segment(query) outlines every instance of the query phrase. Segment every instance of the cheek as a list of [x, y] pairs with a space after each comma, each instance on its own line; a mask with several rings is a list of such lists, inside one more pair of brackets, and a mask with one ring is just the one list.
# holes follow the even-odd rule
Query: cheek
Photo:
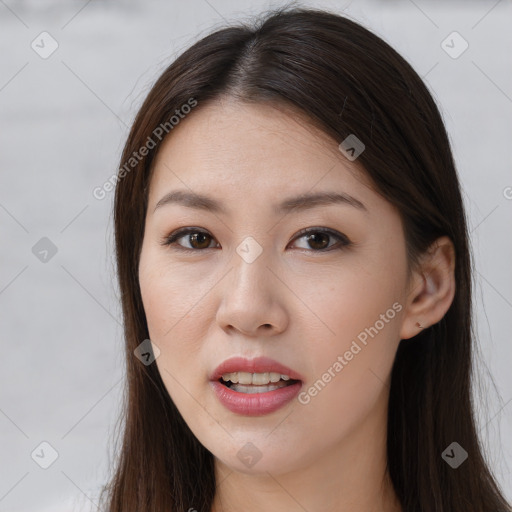
[[400, 268], [400, 261], [389, 265], [386, 273], [378, 266], [365, 265], [364, 269], [337, 276], [317, 306], [323, 320], [329, 328], [315, 349], [310, 351], [312, 366], [310, 373], [314, 378], [307, 386], [301, 402], [316, 417], [329, 417], [332, 425], [338, 425], [332, 432], [348, 431], [352, 428], [375, 407], [386, 387], [399, 341], [400, 312], [404, 307], [399, 301], [403, 275]]
[[[341, 348], [344, 343], [348, 343], [360, 333], [380, 320], [380, 315], [386, 315], [384, 332], [389, 332], [396, 321], [396, 310], [392, 309], [392, 305], [402, 297], [402, 291], [405, 285], [405, 274], [402, 269], [400, 260], [393, 262], [388, 259], [384, 269], [381, 259], [368, 257], [356, 263], [352, 260], [347, 262], [341, 269], [332, 269], [316, 281], [315, 293], [310, 293], [307, 299], [325, 326], [323, 338], [327, 344]], [[302, 290], [312, 289], [310, 280], [303, 283]], [[385, 312], [391, 309], [387, 317]], [[382, 326], [379, 321], [379, 330]]]
[[191, 275], [189, 270], [175, 263], [171, 264], [170, 260], [161, 249], [148, 247], [142, 250], [139, 268], [139, 281], [144, 309], [150, 332], [154, 339], [166, 343], [172, 339], [174, 334], [185, 326], [190, 324], [189, 320], [201, 308], [200, 299], [205, 293], [204, 288], [208, 285], [198, 275]]
[[167, 260], [155, 251], [143, 249], [139, 269], [139, 280], [142, 300], [150, 338], [160, 348], [161, 354], [157, 361], [158, 366], [164, 382], [174, 388], [174, 381], [168, 374], [181, 376], [185, 368], [190, 368], [200, 349], [201, 341], [204, 337], [201, 331], [203, 323], [197, 322], [197, 315], [202, 315], [201, 297], [205, 294], [200, 285], [192, 286], [190, 282], [191, 276], [186, 275], [175, 268], [171, 269]]
[[182, 273], [168, 270], [160, 255], [142, 251], [139, 269], [139, 280], [143, 304], [150, 338], [160, 349], [160, 356], [155, 360], [159, 373], [170, 396], [182, 414], [195, 416], [201, 413], [195, 400], [191, 399], [191, 391], [198, 388], [194, 381], [198, 377], [190, 370], [196, 367], [204, 334], [200, 331], [202, 327], [194, 317], [200, 309], [200, 304], [195, 305], [204, 293], [188, 284]]

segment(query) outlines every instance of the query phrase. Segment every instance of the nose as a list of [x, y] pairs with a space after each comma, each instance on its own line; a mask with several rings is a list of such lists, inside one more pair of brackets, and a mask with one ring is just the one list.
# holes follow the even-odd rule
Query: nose
[[276, 274], [268, 265], [268, 260], [262, 255], [254, 261], [250, 263], [235, 255], [233, 262], [234, 267], [224, 280], [220, 288], [221, 298], [216, 316], [216, 320], [219, 326], [228, 333], [240, 333], [245, 336], [258, 337], [275, 335], [282, 332], [287, 328], [289, 320], [288, 314], [285, 304], [286, 288]]

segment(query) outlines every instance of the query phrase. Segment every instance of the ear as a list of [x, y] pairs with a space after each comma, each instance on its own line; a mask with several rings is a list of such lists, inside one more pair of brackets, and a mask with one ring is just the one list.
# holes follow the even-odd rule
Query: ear
[[418, 268], [413, 272], [407, 297], [405, 311], [400, 332], [400, 339], [407, 339], [416, 335], [424, 329], [440, 321], [444, 316], [452, 303], [455, 292], [455, 278], [454, 274], [455, 264], [455, 250], [451, 240], [447, 235], [437, 239], [422, 256]]

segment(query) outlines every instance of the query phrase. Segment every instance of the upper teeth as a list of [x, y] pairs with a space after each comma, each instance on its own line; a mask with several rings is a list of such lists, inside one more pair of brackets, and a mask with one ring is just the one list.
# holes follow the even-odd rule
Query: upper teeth
[[274, 372], [259, 373], [237, 372], [233, 372], [231, 373], [227, 373], [222, 375], [222, 379], [225, 381], [230, 381], [233, 383], [247, 384], [264, 385], [273, 382], [273, 383], [277, 382], [281, 379], [286, 380], [290, 380], [290, 376]]

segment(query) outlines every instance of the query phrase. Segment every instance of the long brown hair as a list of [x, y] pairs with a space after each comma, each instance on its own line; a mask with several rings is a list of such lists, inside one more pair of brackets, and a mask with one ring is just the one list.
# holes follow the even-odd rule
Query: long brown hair
[[[387, 454], [390, 477], [404, 512], [503, 512], [511, 510], [488, 466], [479, 441], [472, 398], [474, 339], [472, 320], [472, 265], [463, 201], [449, 142], [438, 108], [420, 77], [396, 51], [374, 34], [346, 17], [314, 9], [285, 7], [265, 13], [251, 25], [243, 24], [215, 31], [182, 53], [158, 78], [137, 114], [124, 148], [116, 184], [114, 212], [116, 258], [124, 319], [127, 380], [122, 422], [122, 444], [117, 451], [115, 471], [102, 493], [108, 512], [172, 512], [192, 510], [210, 512], [216, 488], [213, 456], [195, 437], [172, 402], [155, 364], [145, 365], [133, 354], [138, 345], [149, 337], [138, 281], [138, 265], [144, 231], [148, 186], [154, 159], [165, 135], [171, 136], [177, 112], [190, 112], [182, 106], [196, 102], [195, 110], [224, 94], [246, 102], [268, 102], [297, 109], [339, 143], [353, 133], [367, 146], [357, 160], [382, 196], [398, 208], [403, 222], [410, 265], [438, 237], [448, 235], [456, 248], [455, 298], [443, 319], [411, 339], [401, 340], [392, 370], [388, 420]], [[468, 454], [468, 460], [455, 470], [443, 460], [442, 452], [455, 440]]]

